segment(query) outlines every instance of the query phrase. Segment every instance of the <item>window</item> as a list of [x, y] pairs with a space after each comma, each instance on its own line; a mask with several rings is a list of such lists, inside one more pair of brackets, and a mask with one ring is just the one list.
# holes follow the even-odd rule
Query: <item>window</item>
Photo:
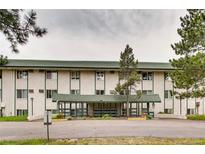
[[29, 89], [29, 93], [34, 93], [34, 89]]
[[142, 72], [142, 79], [145, 80], [152, 80], [153, 73], [151, 72]]
[[44, 90], [43, 89], [39, 89], [39, 93], [44, 93]]
[[17, 110], [17, 116], [23, 116], [28, 115], [28, 110], [18, 109]]
[[112, 95], [116, 94], [116, 91], [114, 90], [110, 90], [110, 94]]
[[104, 90], [96, 90], [96, 95], [104, 95]]
[[164, 109], [164, 113], [168, 114], [172, 114], [173, 113], [173, 109]]
[[195, 109], [187, 109], [187, 115], [195, 114]]
[[46, 74], [46, 79], [57, 79], [57, 72], [55, 71], [47, 71]]
[[17, 89], [17, 98], [27, 98], [27, 89]]
[[153, 91], [151, 90], [142, 90], [142, 94], [146, 95], [153, 94]]
[[17, 79], [27, 79], [28, 73], [27, 71], [17, 71]]
[[165, 90], [165, 91], [164, 95], [165, 99], [171, 99], [173, 96], [172, 90]]
[[96, 72], [96, 80], [104, 80], [104, 72]]
[[165, 72], [164, 75], [164, 79], [167, 80], [171, 81], [171, 77], [170, 77], [169, 73]]
[[52, 98], [53, 93], [57, 93], [57, 90], [47, 90], [46, 93], [47, 98]]
[[0, 70], [0, 79], [2, 79], [2, 70]]
[[80, 90], [78, 89], [74, 89], [76, 90], [71, 90], [70, 93], [73, 94], [80, 94]]
[[71, 79], [74, 80], [79, 80], [80, 78], [80, 72], [76, 71], [78, 72], [71, 72]]

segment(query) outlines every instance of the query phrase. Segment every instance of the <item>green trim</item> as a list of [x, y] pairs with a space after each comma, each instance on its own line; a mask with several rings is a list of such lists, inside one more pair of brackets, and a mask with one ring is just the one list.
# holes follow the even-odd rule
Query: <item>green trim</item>
[[[84, 69], [120, 69], [119, 61], [66, 61], [48, 60], [36, 60], [14, 59], [9, 59], [8, 62], [9, 63], [0, 67], [3, 68], [23, 67], [32, 68], [71, 68], [75, 69], [79, 68]], [[172, 70], [173, 68], [170, 63], [151, 62], [139, 62], [138, 65], [138, 69], [154, 70]]]
[[14, 80], [14, 116], [16, 116], [16, 70], [14, 70], [14, 77], [15, 75]]
[[[71, 102], [75, 103], [78, 102], [95, 103], [121, 103], [126, 102], [127, 96], [125, 95], [83, 95], [65, 94], [60, 94], [54, 93], [52, 99], [52, 101], [63, 102]], [[141, 95], [140, 97], [135, 95], [129, 95], [130, 103], [134, 102], [135, 103], [151, 103], [155, 102], [157, 103], [161, 103], [161, 100], [158, 94], [151, 94], [147, 95]]]
[[47, 94], [46, 87], [46, 79], [47, 71], [45, 71], [45, 85], [44, 90], [45, 88], [44, 92], [45, 90], [45, 104], [44, 108], [46, 112], [46, 107], [47, 109], [46, 105], [46, 101], [47, 97], [46, 99]]

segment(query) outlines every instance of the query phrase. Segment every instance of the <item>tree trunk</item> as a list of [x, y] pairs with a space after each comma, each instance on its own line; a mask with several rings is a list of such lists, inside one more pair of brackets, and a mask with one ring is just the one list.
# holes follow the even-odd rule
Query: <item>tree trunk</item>
[[129, 113], [129, 93], [127, 96], [127, 105], [126, 103], [127, 109], [127, 116], [128, 118], [130, 114]]

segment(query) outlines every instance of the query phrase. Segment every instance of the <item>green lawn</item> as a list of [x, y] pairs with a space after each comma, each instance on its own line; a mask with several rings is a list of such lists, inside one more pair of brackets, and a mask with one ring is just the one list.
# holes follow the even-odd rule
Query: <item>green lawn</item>
[[7, 116], [5, 117], [0, 117], [0, 122], [3, 121], [13, 121], [17, 122], [18, 121], [27, 121], [27, 116]]
[[205, 139], [201, 139], [183, 138], [166, 138], [148, 137], [109, 137], [105, 138], [93, 138], [73, 139], [53, 139], [48, 142], [46, 139], [32, 139], [28, 140], [10, 141], [0, 141], [0, 145], [113, 145], [111, 144], [116, 145], [205, 145]]

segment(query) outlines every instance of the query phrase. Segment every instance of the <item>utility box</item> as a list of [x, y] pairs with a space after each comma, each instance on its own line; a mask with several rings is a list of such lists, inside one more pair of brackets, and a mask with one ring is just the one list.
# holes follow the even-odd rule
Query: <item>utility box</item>
[[52, 123], [52, 114], [51, 110], [46, 110], [44, 114], [44, 125], [51, 125]]

